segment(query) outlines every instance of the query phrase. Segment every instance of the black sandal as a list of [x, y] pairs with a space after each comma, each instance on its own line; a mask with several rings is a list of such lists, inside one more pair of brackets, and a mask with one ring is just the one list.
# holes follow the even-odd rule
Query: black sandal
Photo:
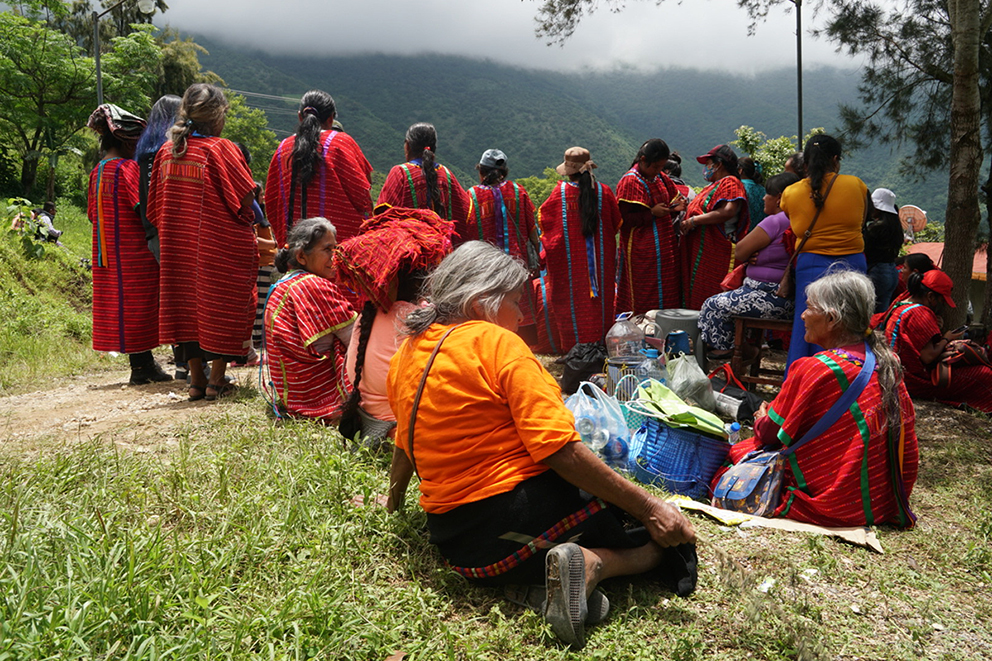
[[189, 393], [188, 396], [188, 401], [192, 402], [201, 400], [206, 397], [206, 386], [200, 387], [202, 386], [189, 385], [188, 388]]
[[214, 401], [219, 398], [228, 396], [232, 394], [236, 391], [237, 387], [234, 383], [226, 383], [217, 385], [211, 384], [206, 385], [205, 398], [208, 401]]

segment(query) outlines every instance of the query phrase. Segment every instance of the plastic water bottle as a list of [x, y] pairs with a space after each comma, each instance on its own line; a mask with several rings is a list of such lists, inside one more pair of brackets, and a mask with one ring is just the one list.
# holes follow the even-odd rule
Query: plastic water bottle
[[628, 466], [629, 452], [628, 444], [622, 438], [611, 438], [609, 442], [600, 450], [600, 455], [606, 464], [615, 469], [619, 469], [626, 470]]
[[638, 365], [636, 373], [640, 382], [642, 382], [648, 379], [653, 379], [662, 383], [667, 383], [667, 373], [665, 367], [661, 364], [658, 350], [654, 348], [642, 349], [641, 352], [646, 358]]
[[644, 332], [631, 320], [633, 312], [623, 312], [616, 317], [616, 322], [610, 329], [604, 338], [609, 358], [634, 357], [639, 356], [644, 344]]
[[596, 421], [592, 418], [583, 416], [576, 419], [575, 425], [577, 430], [584, 443], [591, 443], [593, 434], [596, 430]]
[[728, 440], [729, 444], [733, 445], [740, 441], [740, 433], [741, 425], [736, 421], [726, 425], [726, 429], [728, 436]]

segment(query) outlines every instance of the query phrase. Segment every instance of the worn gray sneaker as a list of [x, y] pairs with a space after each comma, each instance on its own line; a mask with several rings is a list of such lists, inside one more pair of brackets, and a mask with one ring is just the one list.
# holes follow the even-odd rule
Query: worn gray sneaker
[[559, 639], [575, 649], [581, 649], [585, 642], [585, 622], [588, 612], [587, 601], [585, 597], [585, 570], [583, 554], [579, 546], [572, 543], [557, 545], [549, 551], [546, 557], [546, 587], [547, 597], [544, 616], [555, 634]]
[[[504, 597], [510, 602], [541, 614], [545, 613], [547, 591], [545, 585], [506, 585], [504, 589]], [[610, 605], [608, 598], [602, 590], [596, 587], [590, 595], [587, 601], [588, 612], [585, 623], [589, 625], [594, 625], [605, 621], [609, 613]]]

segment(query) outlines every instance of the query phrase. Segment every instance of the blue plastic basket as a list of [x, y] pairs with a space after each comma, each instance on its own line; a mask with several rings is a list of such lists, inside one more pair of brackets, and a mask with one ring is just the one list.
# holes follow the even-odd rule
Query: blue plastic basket
[[688, 429], [670, 427], [660, 420], [648, 418], [632, 439], [629, 466], [631, 471], [640, 482], [662, 486], [669, 492], [701, 500], [709, 500], [711, 493], [710, 484], [715, 473], [725, 461], [729, 452], [729, 445], [726, 441], [713, 438]]

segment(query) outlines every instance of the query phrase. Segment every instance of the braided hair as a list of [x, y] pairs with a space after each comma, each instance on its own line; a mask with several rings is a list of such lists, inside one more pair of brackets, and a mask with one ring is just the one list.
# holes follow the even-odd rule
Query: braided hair
[[600, 223], [598, 203], [598, 186], [590, 170], [569, 176], [573, 181], [577, 181], [579, 188], [579, 209], [582, 222], [582, 233], [584, 237], [594, 236], [598, 232]]
[[229, 104], [221, 89], [217, 86], [204, 83], [193, 83], [184, 93], [175, 124], [168, 130], [168, 138], [173, 141], [172, 152], [174, 158], [180, 158], [186, 154], [188, 136], [196, 131], [206, 135], [218, 135], [220, 126]]
[[427, 123], [417, 123], [409, 127], [405, 137], [409, 152], [421, 158], [421, 169], [424, 175], [427, 186], [429, 207], [444, 218], [444, 213], [438, 181], [437, 171], [435, 165], [435, 155], [437, 140], [436, 128], [431, 124]]
[[808, 140], [803, 153], [803, 160], [812, 190], [812, 197], [814, 204], [818, 209], [823, 207], [824, 199], [822, 191], [824, 178], [829, 173], [834, 171], [834, 163], [836, 158], [840, 158], [842, 154], [841, 144], [837, 139], [825, 134], [818, 134]]

